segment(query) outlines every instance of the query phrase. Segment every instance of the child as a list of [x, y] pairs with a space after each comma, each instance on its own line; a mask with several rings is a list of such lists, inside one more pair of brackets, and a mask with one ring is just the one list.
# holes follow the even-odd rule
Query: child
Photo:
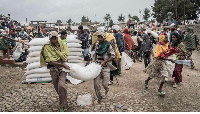
[[[177, 83], [178, 85], [181, 81], [182, 83], [182, 76], [181, 71], [182, 73], [183, 64], [177, 64], [176, 62], [175, 67], [172, 77], [175, 77], [174, 81], [175, 81], [174, 85], [173, 86], [175, 89], [177, 87]], [[177, 53], [178, 59], [179, 60], [185, 60], [185, 56], [184, 51], [179, 52], [181, 53]]]

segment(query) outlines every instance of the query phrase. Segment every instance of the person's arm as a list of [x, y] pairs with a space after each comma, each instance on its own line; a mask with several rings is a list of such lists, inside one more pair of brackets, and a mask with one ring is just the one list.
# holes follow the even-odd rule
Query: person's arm
[[115, 54], [116, 55], [112, 46], [110, 45], [108, 49], [108, 52], [107, 52], [110, 57], [111, 58], [109, 58], [101, 63], [101, 66], [104, 66], [107, 62], [111, 61], [115, 58]]
[[64, 67], [66, 69], [70, 69], [70, 67], [64, 63], [61, 63], [52, 61], [47, 64], [49, 64], [53, 66], [60, 67]]

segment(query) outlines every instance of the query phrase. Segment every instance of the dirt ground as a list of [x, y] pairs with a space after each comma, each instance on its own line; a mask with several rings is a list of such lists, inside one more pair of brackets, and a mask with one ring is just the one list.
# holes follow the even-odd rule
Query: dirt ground
[[[166, 92], [166, 96], [163, 98], [158, 95], [157, 90], [159, 85], [158, 81], [154, 79], [149, 82], [149, 88], [147, 91], [144, 87], [144, 81], [149, 76], [143, 72], [144, 68], [144, 62], [137, 62], [132, 66], [130, 70], [126, 70], [122, 72], [121, 76], [117, 77], [118, 83], [114, 77], [114, 84], [110, 86], [110, 90], [107, 98], [104, 98], [101, 104], [97, 104], [93, 84], [93, 80], [82, 83], [78, 85], [73, 85], [69, 82], [66, 83], [68, 93], [67, 94], [69, 109], [66, 109], [66, 111], [73, 112], [200, 112], [200, 101], [199, 103], [200, 96], [200, 51], [194, 51], [192, 57], [194, 61], [196, 68], [191, 70], [188, 66], [184, 66], [182, 74], [183, 78], [183, 82], [176, 88], [172, 88], [173, 82], [172, 77], [168, 82], [164, 84], [163, 91]], [[25, 70], [17, 67], [12, 67], [0, 66], [0, 111], [3, 112], [43, 112], [54, 112], [58, 111], [59, 104], [57, 95], [51, 83], [43, 84], [20, 84], [25, 78], [23, 74]], [[78, 106], [76, 102], [78, 95], [83, 95], [88, 93], [91, 94], [93, 98], [93, 103], [89, 106]], [[102, 88], [102, 92], [104, 95], [104, 89]]]

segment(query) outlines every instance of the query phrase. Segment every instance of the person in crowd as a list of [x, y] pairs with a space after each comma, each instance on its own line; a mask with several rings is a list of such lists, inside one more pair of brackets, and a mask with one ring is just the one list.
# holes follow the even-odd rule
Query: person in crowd
[[175, 30], [175, 28], [172, 28], [171, 31], [169, 41], [170, 45], [172, 41], [172, 34], [174, 34]]
[[146, 33], [143, 37], [144, 41], [143, 39], [142, 48], [142, 49], [144, 60], [145, 68], [150, 64], [151, 60], [151, 55], [153, 47], [152, 42], [147, 34]]
[[65, 82], [67, 73], [62, 70], [63, 68], [68, 69], [70, 69], [68, 65], [64, 62], [66, 62], [69, 55], [69, 51], [67, 45], [62, 42], [62, 41], [58, 39], [58, 33], [54, 31], [52, 31], [49, 36], [50, 40], [49, 42], [44, 45], [41, 51], [40, 58], [40, 63], [42, 67], [45, 66], [47, 66], [47, 70], [48, 68], [50, 70], [50, 74], [53, 82], [54, 87], [59, 97], [60, 103], [60, 112], [64, 112], [64, 109], [67, 108], [67, 92]]
[[61, 34], [61, 36], [57, 38], [60, 40], [61, 40], [67, 45], [68, 40], [67, 37], [67, 32], [66, 31], [62, 31]]
[[[177, 55], [177, 59], [180, 60], [184, 60], [185, 58], [185, 54], [186, 52], [185, 47], [183, 43], [182, 41], [181, 43], [181, 39], [178, 38], [178, 33], [174, 33], [173, 35], [172, 33], [172, 47], [176, 48], [178, 51], [176, 54]], [[177, 64], [176, 62], [175, 67], [175, 69], [174, 69], [172, 77], [176, 78], [174, 79], [174, 83], [173, 87], [175, 88], [178, 86], [176, 85], [182, 82], [182, 76], [181, 71], [182, 73], [183, 64]]]
[[[119, 33], [120, 29], [120, 27], [118, 25], [114, 25], [113, 24], [112, 29], [114, 33], [114, 35], [118, 49], [120, 53], [121, 56], [123, 54], [121, 53], [125, 51], [124, 35], [123, 37], [123, 35], [120, 31]], [[117, 65], [119, 69], [119, 73], [121, 74], [121, 59], [118, 59], [117, 64]]]
[[160, 85], [158, 91], [160, 96], [164, 96], [165, 94], [165, 92], [163, 92], [162, 88], [165, 82], [168, 81], [168, 77], [172, 75], [167, 67], [167, 62], [165, 61], [172, 61], [170, 62], [175, 63], [174, 60], [170, 59], [168, 59], [169, 56], [175, 54], [176, 52], [176, 50], [169, 45], [168, 39], [166, 34], [161, 34], [159, 37], [159, 42], [156, 47], [155, 57], [154, 61], [150, 64], [148, 66], [144, 71], [145, 72], [148, 74], [149, 74], [149, 76], [147, 80], [145, 80], [145, 88], [148, 89], [148, 84], [151, 79], [155, 78], [159, 80], [160, 81]]
[[197, 47], [199, 44], [199, 40], [195, 34], [194, 33], [192, 28], [190, 27], [189, 27], [186, 34], [184, 36], [183, 42], [184, 42], [186, 50], [187, 50], [186, 53], [186, 58], [187, 60], [191, 60], [192, 62], [191, 68], [193, 68], [191, 69], [195, 68], [194, 63], [192, 59], [192, 51], [193, 51], [198, 48]]
[[95, 58], [94, 56], [96, 62], [100, 63], [102, 67], [101, 73], [94, 79], [94, 87], [96, 95], [98, 99], [98, 103], [101, 103], [102, 98], [103, 98], [100, 91], [101, 89], [100, 85], [99, 84], [102, 78], [102, 86], [104, 87], [105, 91], [105, 93], [106, 97], [109, 90], [108, 81], [109, 83], [110, 78], [110, 74], [111, 68], [108, 66], [112, 65], [112, 60], [115, 59], [115, 52], [110, 42], [106, 41], [105, 38], [106, 40], [106, 35], [105, 31], [99, 31], [98, 34], [98, 40], [94, 45], [92, 49], [95, 51], [95, 56], [94, 54]]
[[133, 54], [132, 51], [133, 50], [135, 49], [133, 39], [132, 39], [130, 34], [129, 33], [128, 28], [125, 28], [124, 30], [124, 34], [125, 46], [125, 50], [126, 48], [125, 53], [126, 51], [127, 55], [129, 55], [129, 57], [133, 58], [132, 55]]
[[83, 57], [87, 56], [89, 53], [89, 46], [90, 48], [89, 41], [89, 36], [87, 32], [87, 31], [84, 30], [82, 25], [81, 24], [78, 28], [79, 31], [78, 38], [81, 42], [82, 40], [82, 49], [84, 50], [83, 53]]

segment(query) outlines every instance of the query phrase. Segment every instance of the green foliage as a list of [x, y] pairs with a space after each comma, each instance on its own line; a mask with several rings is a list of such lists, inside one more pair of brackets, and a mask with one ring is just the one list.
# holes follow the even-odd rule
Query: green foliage
[[67, 21], [68, 25], [71, 25], [73, 22], [71, 18]]
[[143, 16], [144, 20], [148, 21], [148, 20], [150, 16], [150, 11], [147, 7], [146, 9], [145, 7]]
[[109, 27], [112, 27], [114, 24], [113, 20], [111, 18], [109, 22]]
[[[158, 22], [163, 22], [163, 20], [167, 21], [168, 16], [167, 15], [168, 12], [172, 12], [173, 14], [174, 19], [176, 14], [175, 9], [175, 1], [173, 0], [155, 0], [154, 6], [152, 6], [153, 11], [154, 13], [153, 12], [153, 17], [156, 18]], [[184, 1], [185, 3], [185, 11], [186, 11], [185, 13], [186, 19], [193, 19], [197, 18], [197, 13], [195, 12], [200, 11], [200, 0], [176, 0], [177, 2], [177, 17], [181, 19], [183, 19], [184, 15]]]
[[124, 16], [121, 14], [118, 18], [119, 23], [120, 21], [123, 22], [125, 21], [125, 16]]
[[111, 16], [109, 13], [105, 15], [103, 19], [107, 22], [107, 31], [108, 29], [108, 25], [109, 27], [108, 22], [109, 20], [110, 22]]
[[81, 20], [81, 22], [91, 22], [91, 19], [90, 21], [87, 15], [87, 17], [83, 16]]
[[128, 15], [129, 19], [133, 19], [137, 21], [140, 21], [139, 17], [135, 15], [136, 16], [131, 16], [131, 14]]

